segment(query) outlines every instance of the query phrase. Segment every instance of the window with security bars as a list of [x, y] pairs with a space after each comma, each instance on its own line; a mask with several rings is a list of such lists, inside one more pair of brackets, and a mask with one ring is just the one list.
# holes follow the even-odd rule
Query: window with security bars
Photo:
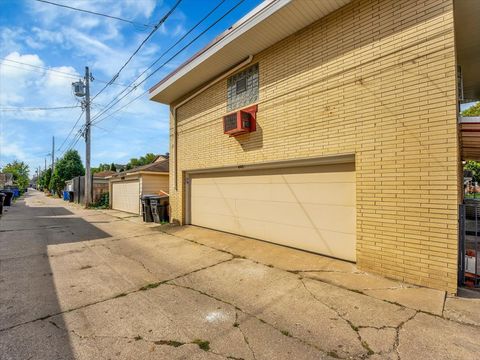
[[225, 132], [230, 131], [236, 128], [237, 128], [237, 113], [233, 113], [224, 117], [224, 130]]
[[245, 106], [254, 103], [258, 100], [259, 86], [259, 77], [258, 64], [256, 64], [228, 78], [227, 83], [227, 111], [231, 111]]

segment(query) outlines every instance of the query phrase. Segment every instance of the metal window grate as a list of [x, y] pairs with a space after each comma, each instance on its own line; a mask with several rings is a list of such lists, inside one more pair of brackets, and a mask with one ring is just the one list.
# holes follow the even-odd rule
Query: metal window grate
[[237, 128], [237, 113], [231, 113], [233, 114], [226, 115], [224, 118], [224, 130], [225, 132], [233, 130]]
[[243, 77], [236, 81], [236, 94], [239, 94], [246, 91], [247, 89], [247, 81], [246, 77]]
[[257, 63], [227, 79], [227, 111], [232, 111], [254, 103], [258, 101], [259, 91], [259, 67]]

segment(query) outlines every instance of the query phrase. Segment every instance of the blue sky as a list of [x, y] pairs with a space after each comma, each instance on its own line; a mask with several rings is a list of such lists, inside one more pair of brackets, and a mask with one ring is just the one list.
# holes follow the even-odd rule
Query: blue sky
[[[36, 111], [10, 110], [17, 108], [78, 106], [79, 102], [72, 93], [71, 82], [83, 75], [85, 65], [89, 66], [96, 80], [92, 83], [91, 94], [96, 94], [115, 74], [150, 31], [124, 22], [74, 11], [33, 0], [0, 0], [0, 110], [0, 167], [16, 159], [24, 161], [30, 166], [31, 175], [38, 166], [44, 167], [44, 159], [51, 151], [52, 135], [56, 140], [56, 155], [60, 156], [71, 143], [80, 126], [85, 121], [83, 116], [68, 140], [64, 141], [81, 113], [81, 108]], [[163, 153], [168, 152], [168, 107], [149, 101], [146, 95], [92, 128], [92, 167], [102, 163], [126, 163], [131, 157], [138, 157], [148, 152]], [[129, 84], [171, 45], [220, 2], [220, 0], [183, 0], [175, 11], [122, 72], [115, 85], [110, 86], [93, 101], [92, 117], [125, 88], [121, 84]], [[57, 3], [119, 17], [143, 24], [155, 24], [173, 5], [175, 0], [51, 0]], [[186, 59], [260, 3], [262, 0], [245, 0], [238, 7], [170, 63], [158, 72], [110, 111], [114, 111], [152, 86]], [[173, 54], [235, 5], [240, 0], [224, 0], [223, 4], [201, 25], [168, 54]], [[82, 137], [74, 146], [84, 158], [85, 145]], [[47, 68], [54, 71], [40, 69]]]

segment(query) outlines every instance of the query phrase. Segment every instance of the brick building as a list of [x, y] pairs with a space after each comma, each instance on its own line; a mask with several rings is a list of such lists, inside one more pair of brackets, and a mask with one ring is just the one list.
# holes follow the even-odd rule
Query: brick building
[[462, 148], [463, 133], [458, 120], [459, 99], [479, 99], [480, 77], [475, 63], [479, 59], [469, 49], [478, 48], [479, 27], [470, 14], [480, 11], [479, 2], [444, 0], [342, 0], [323, 1], [276, 0], [263, 3], [151, 89], [151, 100], [171, 105], [170, 200], [173, 218], [182, 224], [194, 224], [299, 248], [356, 262], [360, 268], [412, 283], [457, 292], [458, 207], [462, 200], [461, 160], [474, 157], [478, 150], [475, 143]]

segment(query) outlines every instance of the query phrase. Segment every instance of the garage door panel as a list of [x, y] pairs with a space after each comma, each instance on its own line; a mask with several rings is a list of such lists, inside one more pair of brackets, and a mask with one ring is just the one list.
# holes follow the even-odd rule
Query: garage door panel
[[192, 200], [192, 212], [199, 213], [207, 213], [213, 215], [220, 215], [237, 216], [237, 213], [235, 211], [236, 206], [235, 199], [226, 199], [218, 197], [213, 198], [194, 197]]
[[274, 224], [279, 223], [286, 223], [297, 224], [300, 226], [309, 226], [308, 216], [304, 212], [301, 206], [297, 203], [282, 202], [278, 201], [274, 202], [271, 201], [267, 202], [259, 201], [237, 200], [236, 203], [237, 216], [242, 217], [256, 219]]
[[304, 207], [315, 227], [318, 229], [341, 232], [342, 233], [349, 233], [354, 234], [356, 230], [356, 226], [355, 221], [356, 211], [354, 207], [338, 206], [323, 205], [309, 204], [305, 204]]
[[112, 208], [118, 210], [132, 213], [139, 214], [140, 210], [140, 202], [139, 198], [140, 194], [139, 185], [139, 181], [130, 181], [126, 182], [112, 183]]
[[208, 228], [217, 229], [217, 230], [239, 234], [242, 229], [239, 226], [239, 222], [238, 218], [226, 215], [220, 215], [212, 216], [207, 213], [200, 213], [197, 218], [196, 221], [203, 226]]
[[290, 187], [295, 196], [296, 200], [302, 203], [327, 204], [332, 205], [338, 205], [355, 206], [355, 185], [348, 183], [322, 183], [322, 187], [317, 184], [319, 183], [304, 183], [302, 184], [291, 184]]
[[354, 261], [356, 237], [355, 174], [353, 164], [333, 165], [283, 169], [261, 170], [230, 173], [205, 174], [198, 178], [193, 177], [191, 183], [191, 223], [193, 224], [307, 250], [327, 255]]

